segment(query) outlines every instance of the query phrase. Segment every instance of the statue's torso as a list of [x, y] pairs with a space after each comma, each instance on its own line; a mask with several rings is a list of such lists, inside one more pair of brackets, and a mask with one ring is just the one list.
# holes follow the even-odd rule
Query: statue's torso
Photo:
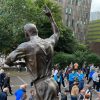
[[28, 46], [27, 46], [28, 48], [26, 50], [26, 55], [25, 59], [27, 66], [29, 69], [34, 79], [32, 80], [40, 79], [40, 78], [48, 76], [49, 72], [50, 72], [52, 60], [53, 50], [53, 46], [51, 44], [44, 40], [40, 39], [37, 41], [32, 41], [28, 42]]

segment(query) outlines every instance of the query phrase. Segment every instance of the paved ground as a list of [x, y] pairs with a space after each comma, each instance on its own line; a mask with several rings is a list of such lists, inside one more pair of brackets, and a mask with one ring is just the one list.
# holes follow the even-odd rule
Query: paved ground
[[[31, 77], [30, 77], [29, 73], [23, 72], [19, 73], [21, 72], [11, 72], [11, 84], [13, 92], [14, 93], [16, 89], [18, 89], [21, 84], [26, 83], [29, 85], [31, 81]], [[8, 95], [8, 100], [15, 100], [15, 96], [14, 95], [12, 96]], [[30, 96], [29, 92], [31, 88], [32, 87], [28, 86], [27, 91], [27, 95]], [[96, 96], [97, 95], [93, 93], [93, 99], [91, 100], [95, 100]], [[68, 100], [70, 100], [70, 96], [68, 93]], [[62, 89], [63, 90], [64, 90], [63, 86]], [[29, 97], [28, 96], [28, 98], [29, 98]], [[28, 100], [28, 99], [27, 98], [27, 100]]]

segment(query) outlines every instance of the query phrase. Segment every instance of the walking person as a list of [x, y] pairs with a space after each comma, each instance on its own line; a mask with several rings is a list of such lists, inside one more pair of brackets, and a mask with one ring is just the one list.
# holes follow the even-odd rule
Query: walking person
[[78, 74], [79, 86], [79, 90], [82, 90], [84, 87], [84, 73], [80, 70], [78, 70]]
[[9, 92], [12, 96], [13, 95], [12, 90], [10, 84], [10, 78], [9, 73], [7, 73], [4, 79], [4, 88], [8, 87], [9, 88]]
[[63, 70], [61, 70], [60, 73], [61, 83], [63, 86], [64, 88], [65, 86], [64, 79]]
[[89, 73], [89, 79], [87, 83], [88, 84], [92, 81], [92, 77], [95, 72], [95, 69], [94, 68], [90, 70], [92, 71]]
[[99, 78], [99, 70], [97, 68], [96, 70], [92, 77], [93, 79], [93, 87], [95, 90], [95, 87], [98, 92], [100, 87]]
[[86, 69], [86, 78], [88, 81], [89, 78], [90, 68], [89, 64]]
[[72, 71], [69, 75], [69, 79], [68, 77], [69, 81], [68, 79], [69, 83], [69, 90], [71, 93], [72, 86], [74, 82], [74, 71]]

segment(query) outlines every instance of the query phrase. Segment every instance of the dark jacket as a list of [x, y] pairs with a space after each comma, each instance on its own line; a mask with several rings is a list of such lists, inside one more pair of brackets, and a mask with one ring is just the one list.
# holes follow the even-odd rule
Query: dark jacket
[[8, 77], [5, 77], [4, 82], [4, 87], [10, 86], [10, 77], [6, 76]]
[[0, 76], [0, 82], [3, 86], [5, 75], [5, 73], [1, 73]]

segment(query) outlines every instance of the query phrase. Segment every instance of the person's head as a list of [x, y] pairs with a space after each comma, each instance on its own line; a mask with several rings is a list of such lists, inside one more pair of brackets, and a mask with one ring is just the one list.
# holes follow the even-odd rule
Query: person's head
[[1, 68], [0, 73], [4, 73], [4, 70], [2, 69]]
[[22, 84], [24, 85], [20, 85], [20, 89], [25, 89], [26, 91], [27, 85], [28, 84]]
[[29, 23], [24, 26], [25, 36], [26, 38], [30, 38], [30, 36], [33, 36], [38, 35], [38, 31], [36, 25], [32, 24], [33, 23]]
[[10, 74], [11, 73], [6, 73], [6, 78], [8, 76], [9, 78]]
[[78, 73], [81, 73], [81, 70], [79, 68]]
[[35, 95], [35, 91], [34, 90], [30, 90], [30, 94], [33, 95]]
[[78, 65], [79, 67], [78, 63], [75, 63], [74, 65], [74, 69], [78, 69]]
[[99, 73], [99, 69], [97, 68], [95, 68], [95, 72]]
[[78, 87], [79, 83], [80, 82], [75, 81], [73, 84], [73, 85], [77, 85]]
[[85, 95], [85, 99], [89, 99], [90, 98], [90, 94], [88, 93], [86, 94]]
[[85, 94], [85, 90], [83, 89], [79, 92], [84, 95]]

